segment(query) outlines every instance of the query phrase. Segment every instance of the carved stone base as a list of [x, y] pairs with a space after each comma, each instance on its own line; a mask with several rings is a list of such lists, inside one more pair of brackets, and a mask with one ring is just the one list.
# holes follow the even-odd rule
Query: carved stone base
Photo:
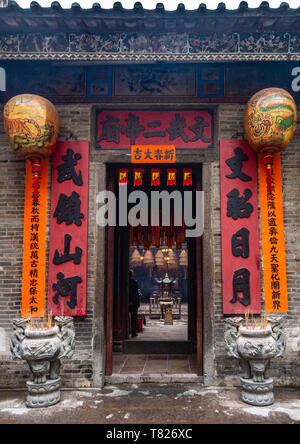
[[257, 406], [265, 406], [270, 405], [274, 403], [274, 399], [273, 388], [274, 388], [273, 379], [270, 378], [265, 380], [264, 382], [256, 382], [251, 379], [240, 378], [241, 383], [242, 387], [242, 399], [245, 403]]
[[48, 407], [54, 405], [60, 401], [61, 397], [60, 390], [61, 382], [61, 378], [56, 378], [58, 379], [48, 380], [44, 383], [37, 384], [28, 380], [27, 384], [28, 392], [26, 400], [26, 406], [29, 408], [39, 408]]

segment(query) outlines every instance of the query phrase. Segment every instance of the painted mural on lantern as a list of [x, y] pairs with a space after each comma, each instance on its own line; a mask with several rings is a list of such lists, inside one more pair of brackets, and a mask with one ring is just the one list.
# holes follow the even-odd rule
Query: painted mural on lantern
[[281, 151], [288, 145], [295, 131], [297, 118], [297, 111], [295, 101], [287, 91], [277, 88], [267, 88], [255, 94], [249, 102], [245, 112], [245, 128], [248, 140], [252, 148], [256, 151], [260, 151], [266, 148], [272, 147], [274, 151]]
[[28, 94], [23, 94], [14, 97], [8, 101], [4, 108], [4, 124], [6, 133], [11, 146], [19, 157], [28, 158], [40, 158], [49, 157], [55, 149], [58, 133], [59, 121], [57, 112], [51, 102], [39, 96]]

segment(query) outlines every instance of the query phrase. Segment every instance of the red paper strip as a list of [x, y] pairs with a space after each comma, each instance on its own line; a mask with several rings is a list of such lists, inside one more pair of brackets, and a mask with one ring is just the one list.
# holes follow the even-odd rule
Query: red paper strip
[[34, 200], [33, 195], [32, 166], [29, 160], [26, 161], [26, 176], [24, 217], [23, 240], [23, 266], [22, 289], [22, 300], [21, 317], [44, 317], [45, 313], [45, 300], [46, 238], [47, 212], [48, 176], [48, 159], [42, 160], [41, 173], [39, 180], [38, 197], [37, 201]]
[[261, 225], [262, 241], [263, 261], [264, 283], [265, 307], [266, 312], [288, 312], [288, 306], [287, 278], [286, 271], [286, 258], [284, 232], [284, 223], [282, 197], [282, 189], [281, 166], [280, 153], [274, 153], [271, 191], [271, 195], [267, 192], [266, 179], [266, 172], [263, 153], [259, 155], [260, 200], [261, 214]]
[[159, 186], [160, 184], [160, 169], [151, 169], [151, 186]]
[[82, 316], [86, 315], [87, 254], [88, 222], [88, 182], [89, 160], [89, 142], [60, 142], [57, 147], [52, 160], [51, 220], [50, 227], [49, 267], [48, 290], [48, 313], [54, 315], [61, 315]]
[[128, 175], [128, 170], [124, 168], [123, 169], [119, 169], [119, 182], [118, 180], [119, 185], [127, 185]]
[[134, 169], [134, 186], [142, 186], [143, 180], [143, 169]]
[[183, 169], [183, 186], [191, 186], [192, 184], [192, 169]]
[[176, 169], [167, 169], [167, 186], [175, 186], [176, 184]]
[[221, 202], [221, 227], [222, 261], [223, 314], [242, 314], [249, 310], [254, 313], [260, 313], [261, 303], [259, 256], [258, 204], [257, 189], [257, 162], [256, 155], [245, 140], [220, 140], [220, 180]]

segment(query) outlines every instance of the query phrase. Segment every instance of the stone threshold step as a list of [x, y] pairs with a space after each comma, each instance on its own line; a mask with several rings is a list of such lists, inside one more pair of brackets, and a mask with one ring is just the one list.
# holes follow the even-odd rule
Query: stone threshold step
[[126, 354], [175, 354], [191, 354], [196, 352], [195, 342], [189, 341], [139, 341], [127, 340], [123, 342], [123, 353]]
[[181, 374], [150, 373], [148, 374], [122, 374], [114, 373], [111, 375], [105, 377], [105, 383], [112, 384], [133, 383], [131, 384], [148, 383], [194, 383], [203, 384], [204, 380], [203, 376], [199, 376], [193, 373]]

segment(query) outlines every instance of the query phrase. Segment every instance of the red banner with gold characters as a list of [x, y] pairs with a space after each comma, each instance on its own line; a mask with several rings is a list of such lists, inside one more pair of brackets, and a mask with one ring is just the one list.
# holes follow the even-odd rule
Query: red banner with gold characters
[[134, 186], [142, 186], [143, 182], [143, 169], [134, 169]]
[[89, 151], [89, 143], [84, 141], [59, 142], [52, 160], [52, 176], [51, 199], [50, 228], [49, 263], [48, 282], [48, 315], [86, 316], [86, 302], [88, 238], [88, 213]]
[[159, 186], [160, 184], [160, 169], [151, 169], [151, 186]]
[[267, 193], [266, 174], [263, 155], [259, 154], [259, 171], [260, 193], [261, 219], [262, 241], [263, 265], [264, 280], [265, 312], [288, 312], [288, 306], [287, 282], [286, 273], [286, 261], [284, 231], [283, 215], [282, 196], [281, 167], [280, 153], [273, 154], [273, 163], [272, 182], [271, 187], [272, 191], [271, 195]]
[[34, 202], [33, 195], [32, 169], [30, 160], [26, 160], [26, 176], [25, 197], [24, 220], [23, 249], [23, 264], [22, 287], [22, 298], [21, 317], [44, 317], [45, 313], [45, 269], [46, 247], [47, 202], [48, 182], [48, 160], [43, 160], [41, 166], [41, 174], [39, 180], [38, 199]]
[[257, 160], [256, 155], [245, 140], [232, 140], [220, 140], [220, 181], [221, 203], [221, 234], [222, 256], [222, 276], [223, 314], [242, 314], [248, 311], [255, 313], [260, 313], [261, 307], [261, 299], [259, 253], [258, 204], [257, 173]]
[[128, 177], [128, 169], [124, 168], [120, 168], [119, 171], [118, 184], [121, 185], [127, 185]]
[[176, 184], [176, 169], [167, 169], [167, 186], [175, 186]]
[[192, 169], [183, 169], [183, 186], [192, 186]]

